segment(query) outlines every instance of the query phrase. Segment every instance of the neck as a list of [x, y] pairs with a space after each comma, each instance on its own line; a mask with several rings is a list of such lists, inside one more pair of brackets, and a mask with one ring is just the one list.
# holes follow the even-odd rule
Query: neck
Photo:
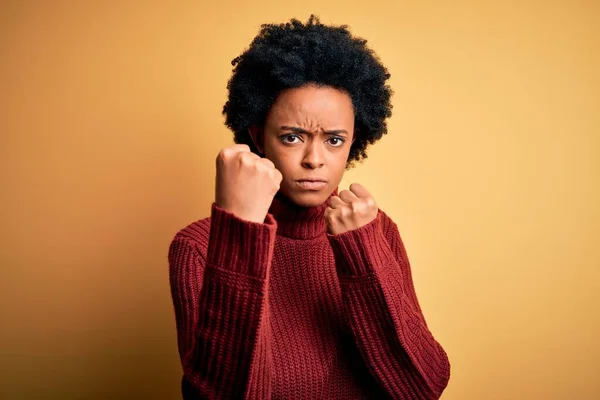
[[[304, 207], [297, 205], [279, 191], [274, 198], [269, 211], [277, 222], [277, 235], [295, 239], [311, 239], [325, 234], [327, 230], [324, 215], [327, 205], [327, 199], [320, 205], [313, 207]], [[328, 196], [338, 195], [338, 187]]]

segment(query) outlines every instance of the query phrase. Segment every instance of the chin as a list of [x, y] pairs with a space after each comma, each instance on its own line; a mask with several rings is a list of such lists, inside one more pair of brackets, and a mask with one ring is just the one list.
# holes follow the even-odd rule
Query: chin
[[297, 205], [303, 207], [317, 207], [323, 204], [327, 200], [329, 192], [325, 189], [320, 191], [306, 191], [294, 192], [286, 195], [289, 199]]

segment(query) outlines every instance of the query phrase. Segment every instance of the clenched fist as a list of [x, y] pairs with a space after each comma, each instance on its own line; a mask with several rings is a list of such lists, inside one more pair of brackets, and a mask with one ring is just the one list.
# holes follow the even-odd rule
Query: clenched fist
[[378, 207], [370, 193], [360, 184], [354, 183], [350, 185], [349, 190], [344, 190], [339, 192], [338, 196], [332, 196], [329, 200], [328, 206], [325, 211], [325, 218], [328, 232], [331, 234], [339, 234], [356, 229], [368, 224], [376, 218], [378, 213]]
[[275, 195], [279, 189], [282, 179], [282, 175], [270, 160], [261, 157], [251, 152], [249, 147], [244, 144], [237, 144], [220, 150], [216, 160], [216, 184], [215, 203], [219, 206], [241, 218], [249, 221], [263, 223]]

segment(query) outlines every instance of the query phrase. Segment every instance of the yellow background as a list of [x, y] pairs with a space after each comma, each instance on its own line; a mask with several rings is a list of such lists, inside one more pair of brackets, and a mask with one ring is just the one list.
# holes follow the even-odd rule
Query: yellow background
[[212, 2], [104, 1], [1, 1], [0, 13], [1, 251], [0, 397], [8, 399], [178, 399], [180, 372], [167, 271], [167, 248], [177, 229], [208, 215], [214, 189], [214, 159], [219, 149], [233, 143], [221, 116], [232, 59], [245, 49], [262, 24], [318, 14], [325, 23], [348, 24], [356, 35], [366, 37], [392, 73], [394, 113], [387, 136], [371, 148], [368, 159], [345, 176], [341, 189], [354, 181], [364, 184], [400, 227], [412, 264], [416, 289], [430, 327], [449, 354], [453, 373], [443, 400], [516, 399], [600, 399], [599, 337], [600, 139], [600, 2], [591, 1], [497, 1], [395, 2], [321, 0], [250, 2], [224, 0]]

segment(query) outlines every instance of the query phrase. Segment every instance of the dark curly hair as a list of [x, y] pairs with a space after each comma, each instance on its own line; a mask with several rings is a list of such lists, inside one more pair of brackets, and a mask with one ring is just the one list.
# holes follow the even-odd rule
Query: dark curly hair
[[391, 88], [386, 83], [390, 75], [375, 53], [366, 46], [367, 40], [352, 36], [347, 26], [325, 26], [315, 15], [311, 15], [306, 25], [295, 18], [284, 24], [263, 24], [259, 33], [254, 39], [247, 50], [232, 60], [233, 72], [227, 86], [229, 93], [228, 99], [222, 110], [226, 118], [225, 125], [234, 132], [234, 142], [248, 145], [253, 152], [258, 153], [248, 132], [250, 126], [263, 125], [269, 111], [282, 90], [312, 84], [331, 87], [345, 91], [351, 97], [355, 115], [355, 140], [351, 147], [346, 168], [354, 167], [354, 162], [367, 158], [366, 150], [368, 145], [374, 143], [387, 133], [386, 118], [391, 117]]

